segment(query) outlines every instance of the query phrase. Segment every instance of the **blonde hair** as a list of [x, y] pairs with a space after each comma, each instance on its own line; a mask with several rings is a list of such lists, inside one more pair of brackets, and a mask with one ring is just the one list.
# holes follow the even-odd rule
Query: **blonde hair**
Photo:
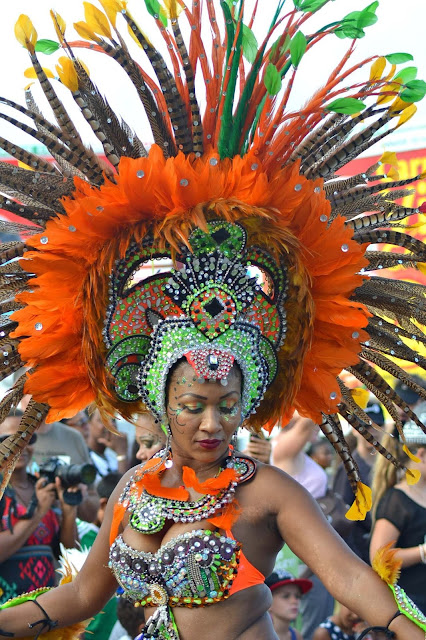
[[[376, 459], [373, 469], [372, 488], [373, 501], [372, 512], [373, 524], [376, 518], [376, 512], [378, 504], [388, 489], [392, 488], [400, 481], [403, 476], [403, 468], [398, 468], [383, 456], [379, 455]], [[410, 460], [403, 450], [403, 446], [399, 439], [397, 430], [395, 429], [393, 434], [386, 433], [383, 437], [381, 443], [394, 457], [402, 467], [410, 466]], [[426, 446], [423, 444], [410, 443], [409, 448], [412, 453], [416, 452], [418, 448]]]

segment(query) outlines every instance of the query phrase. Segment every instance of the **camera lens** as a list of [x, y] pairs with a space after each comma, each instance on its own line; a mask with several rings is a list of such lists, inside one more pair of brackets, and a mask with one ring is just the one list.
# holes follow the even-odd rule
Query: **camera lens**
[[58, 474], [65, 486], [70, 486], [82, 483], [88, 485], [94, 482], [96, 475], [96, 468], [92, 465], [87, 463], [81, 465], [73, 464], [63, 467], [58, 470]]

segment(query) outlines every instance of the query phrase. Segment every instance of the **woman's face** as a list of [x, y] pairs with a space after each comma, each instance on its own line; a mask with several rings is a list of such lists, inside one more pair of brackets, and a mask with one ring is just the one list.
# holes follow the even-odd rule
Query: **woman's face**
[[139, 416], [135, 430], [135, 439], [139, 447], [135, 457], [142, 462], [145, 462], [164, 446], [166, 438], [162, 431], [160, 426], [150, 414], [144, 414]]
[[241, 376], [238, 369], [233, 368], [230, 373], [226, 387], [219, 382], [204, 381], [200, 383], [193, 369], [188, 363], [184, 362], [179, 365], [173, 373], [170, 382], [167, 397], [167, 415], [172, 434], [172, 451], [184, 457], [204, 462], [215, 462], [227, 454], [229, 444], [233, 434], [241, 422]]

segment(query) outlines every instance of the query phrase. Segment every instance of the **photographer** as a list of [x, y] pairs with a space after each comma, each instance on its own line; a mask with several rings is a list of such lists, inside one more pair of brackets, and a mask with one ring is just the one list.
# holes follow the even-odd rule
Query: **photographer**
[[[32, 440], [17, 462], [4, 495], [0, 503], [0, 575], [1, 603], [19, 594], [55, 584], [55, 570], [54, 559], [58, 554], [60, 541], [67, 547], [74, 547], [77, 541], [76, 520], [77, 507], [64, 502], [64, 490], [58, 476], [53, 483], [42, 476], [38, 479], [28, 473], [26, 468], [31, 458], [35, 440]], [[17, 431], [20, 420], [20, 412], [16, 411], [14, 415], [8, 417], [0, 426], [0, 441]], [[53, 507], [58, 498], [61, 511], [60, 516]], [[74, 493], [74, 486], [67, 490]]]

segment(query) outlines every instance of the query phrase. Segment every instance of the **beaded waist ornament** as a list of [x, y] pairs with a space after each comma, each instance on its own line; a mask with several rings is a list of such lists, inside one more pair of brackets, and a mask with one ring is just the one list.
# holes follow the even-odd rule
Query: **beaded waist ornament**
[[[130, 418], [148, 410], [163, 422], [167, 376], [176, 362], [185, 357], [198, 379], [226, 382], [233, 364], [242, 371], [242, 415], [245, 426], [254, 432], [288, 422], [295, 410], [317, 422], [343, 460], [356, 498], [347, 517], [362, 519], [372, 503], [369, 488], [363, 485], [341, 428], [341, 415], [397, 467], [401, 466], [364, 427], [371, 422], [346, 384], [348, 371], [383, 403], [403, 436], [399, 409], [424, 430], [423, 424], [382, 376], [383, 371], [404, 383], [426, 400], [426, 393], [400, 367], [401, 359], [426, 369], [426, 362], [415, 344], [425, 344], [424, 285], [406, 280], [404, 268], [425, 263], [425, 245], [401, 228], [405, 220], [422, 212], [397, 203], [413, 179], [399, 180], [392, 153], [363, 172], [352, 176], [348, 162], [409, 120], [425, 92], [424, 83], [412, 78], [412, 67], [398, 67], [412, 58], [406, 54], [374, 55], [352, 67], [348, 63], [355, 43], [376, 20], [377, 2], [309, 30], [312, 13], [318, 25], [327, 0], [271, 1], [271, 26], [256, 40], [259, 2], [250, 11], [244, 1], [195, 0], [190, 7], [181, 0], [144, 0], [141, 21], [153, 20], [148, 36], [138, 27], [137, 2], [100, 0], [100, 7], [84, 2], [84, 20], [75, 23], [76, 38], [59, 14], [51, 11], [56, 39], [45, 43], [28, 17], [20, 16], [14, 33], [28, 51], [35, 75], [52, 109], [55, 123], [44, 117], [28, 87], [25, 106], [0, 98], [10, 110], [0, 116], [28, 133], [52, 155], [52, 163], [1, 138], [0, 146], [30, 168], [2, 164], [0, 206], [24, 220], [2, 228], [25, 232], [25, 239], [3, 245], [0, 251], [2, 378], [27, 367], [0, 403], [0, 421], [26, 392], [32, 396], [17, 433], [0, 444], [4, 487], [21, 452], [39, 423], [73, 416], [92, 402], [104, 412]], [[106, 64], [118, 64], [147, 120], [152, 137], [148, 148], [109, 105], [78, 56], [87, 47]], [[337, 37], [348, 42], [347, 54], [335, 62], [323, 86], [296, 111], [287, 108], [299, 66], [306, 66], [316, 43]], [[67, 90], [103, 147], [106, 162], [87, 147], [56, 91], [58, 82]], [[43, 51], [59, 55], [54, 73], [41, 59]], [[368, 64], [370, 68], [362, 83], [352, 75]], [[409, 482], [415, 482], [419, 472], [403, 467]]]

